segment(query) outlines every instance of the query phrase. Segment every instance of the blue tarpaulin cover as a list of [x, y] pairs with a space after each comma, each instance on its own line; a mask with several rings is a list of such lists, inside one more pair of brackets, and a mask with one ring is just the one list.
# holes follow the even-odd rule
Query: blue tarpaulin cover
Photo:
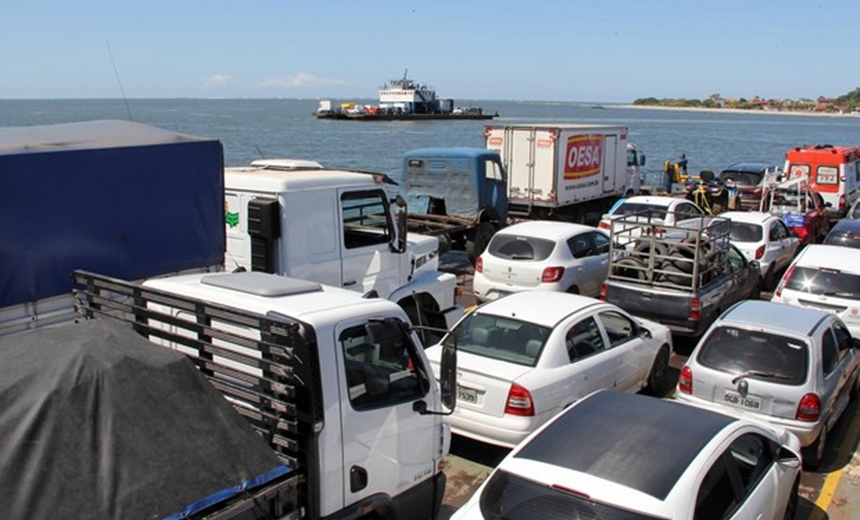
[[281, 463], [271, 448], [183, 354], [148, 342], [129, 327], [103, 318], [43, 329], [0, 338], [0, 518], [42, 520], [54, 519], [107, 520], [186, 518], [204, 508], [241, 495], [243, 491], [288, 475], [289, 469]]
[[0, 308], [71, 292], [71, 272], [82, 269], [130, 280], [222, 263], [225, 248], [223, 174], [223, 146], [218, 140], [185, 135], [137, 123], [122, 121], [96, 121], [44, 126], [0, 128], [0, 286]]

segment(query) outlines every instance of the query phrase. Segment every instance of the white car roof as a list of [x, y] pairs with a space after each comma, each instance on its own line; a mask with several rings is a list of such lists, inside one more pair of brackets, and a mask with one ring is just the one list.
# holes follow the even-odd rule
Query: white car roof
[[808, 245], [798, 256], [796, 264], [800, 266], [809, 266], [822, 267], [853, 272], [860, 272], [860, 249], [831, 245]]
[[561, 292], [523, 291], [483, 304], [475, 311], [478, 313], [509, 317], [548, 327], [553, 327], [559, 322], [567, 317], [588, 307], [609, 305], [600, 300], [584, 296]]
[[552, 240], [556, 240], [584, 232], [597, 231], [606, 234], [604, 231], [594, 227], [582, 224], [554, 221], [537, 220], [539, 221], [529, 221], [517, 223], [499, 230], [496, 234], [509, 235], [521, 235]]
[[762, 225], [768, 221], [777, 219], [779, 218], [770, 213], [754, 211], [730, 211], [719, 214], [721, 215], [718, 216], [729, 219], [735, 222], [752, 223]]
[[624, 202], [627, 203], [639, 203], [657, 205], [662, 205], [667, 207], [678, 203], [686, 201], [686, 199], [669, 196], [661, 196], [641, 195], [627, 198]]
[[826, 311], [790, 305], [764, 300], [745, 300], [731, 308], [715, 322], [713, 326], [729, 324], [744, 325], [759, 328], [789, 332], [801, 336], [807, 336], [811, 334], [822, 320], [830, 316]]

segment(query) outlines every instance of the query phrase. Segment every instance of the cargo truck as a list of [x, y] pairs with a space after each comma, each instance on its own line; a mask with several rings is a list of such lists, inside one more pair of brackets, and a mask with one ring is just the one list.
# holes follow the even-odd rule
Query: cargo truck
[[636, 162], [628, 167], [628, 129], [624, 126], [572, 124], [523, 124], [519, 125], [485, 125], [485, 142], [487, 148], [499, 151], [508, 176], [508, 193], [509, 215], [524, 218], [554, 218], [579, 222], [597, 221], [619, 198], [632, 195], [639, 191], [640, 180], [639, 167], [644, 164], [644, 156], [637, 150], [629, 156]]
[[71, 293], [71, 272], [76, 269], [88, 269], [133, 280], [181, 272], [223, 270], [225, 239], [223, 224], [223, 147], [219, 140], [190, 136], [128, 121], [95, 121], [54, 125], [0, 128], [0, 178], [4, 190], [0, 213], [3, 223], [0, 233], [0, 336], [75, 319]]
[[312, 161], [281, 159], [255, 160], [250, 166], [225, 168], [225, 186], [226, 268], [270, 273], [322, 283], [392, 300], [405, 309], [415, 324], [448, 329], [462, 316], [462, 306], [456, 302], [457, 280], [454, 274], [439, 272], [439, 241], [437, 237], [408, 233], [405, 212], [391, 202], [390, 188], [397, 184], [385, 174], [328, 168]]
[[[134, 282], [83, 271], [74, 272], [74, 296], [81, 322], [7, 337], [0, 344], [6, 362], [0, 370], [0, 394], [6, 404], [0, 412], [0, 431], [15, 442], [0, 455], [5, 470], [0, 480], [0, 504], [16, 518], [144, 518], [248, 520], [388, 519], [437, 518], [445, 487], [444, 461], [450, 446], [450, 433], [441, 416], [455, 405], [456, 355], [449, 348], [436, 377], [404, 310], [386, 298], [366, 298], [353, 291], [267, 273], [251, 272], [194, 273]], [[42, 372], [38, 358], [46, 354], [67, 359]], [[186, 356], [191, 373], [167, 354], [172, 350]]]

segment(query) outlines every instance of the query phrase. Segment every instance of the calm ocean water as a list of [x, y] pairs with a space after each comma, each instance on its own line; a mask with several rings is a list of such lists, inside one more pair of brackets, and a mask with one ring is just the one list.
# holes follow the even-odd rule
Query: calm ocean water
[[[260, 157], [314, 159], [324, 164], [385, 172], [397, 176], [403, 152], [414, 148], [432, 146], [483, 146], [483, 121], [366, 122], [318, 120], [310, 114], [317, 106], [317, 100], [279, 99], [131, 99], [126, 102], [121, 99], [99, 100], [0, 100], [0, 126], [25, 126], [104, 119], [130, 119], [165, 129], [222, 140], [226, 163], [231, 166], [243, 165]], [[610, 106], [600, 109], [589, 104], [499, 101], [459, 101], [461, 106], [479, 106], [499, 113], [498, 123], [552, 122], [622, 124], [630, 128], [630, 140], [644, 149], [649, 161], [645, 169], [661, 169], [665, 160], [686, 153], [691, 171], [707, 169], [718, 171], [730, 163], [743, 160], [782, 163], [786, 150], [793, 146], [822, 143], [860, 146], [860, 117], [841, 117], [722, 113], [614, 108]], [[369, 103], [373, 100], [348, 100]]]

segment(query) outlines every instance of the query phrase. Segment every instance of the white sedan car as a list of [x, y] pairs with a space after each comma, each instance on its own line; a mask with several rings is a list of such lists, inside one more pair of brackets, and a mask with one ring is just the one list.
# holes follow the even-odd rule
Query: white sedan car
[[443, 345], [456, 345], [458, 358], [457, 375], [457, 403], [453, 413], [445, 418], [454, 433], [484, 442], [511, 448], [545, 422], [572, 403], [598, 389], [614, 389], [627, 392], [636, 392], [647, 387], [658, 393], [666, 383], [672, 339], [669, 329], [663, 325], [634, 317], [614, 305], [592, 298], [567, 293], [527, 291], [513, 294], [480, 306], [462, 318], [440, 344], [428, 348], [427, 354], [437, 375]]
[[802, 467], [797, 438], [790, 433], [704, 409], [652, 397], [601, 391], [582, 399], [524, 441], [503, 460], [467, 503], [452, 516], [452, 520], [504, 519], [509, 520], [598, 519], [632, 520], [675, 519], [771, 519], [794, 518]]
[[731, 220], [730, 240], [744, 255], [750, 261], [755, 260], [761, 265], [762, 290], [772, 290], [781, 273], [791, 262], [800, 247], [800, 239], [791, 232], [779, 217], [765, 212], [754, 212], [733, 211], [720, 214], [720, 217]]
[[473, 291], [477, 299], [484, 301], [525, 290], [558, 291], [597, 296], [606, 277], [608, 268], [609, 236], [602, 230], [587, 225], [553, 221], [529, 221], [512, 225], [502, 229], [493, 236], [486, 250], [476, 261], [473, 282]]

